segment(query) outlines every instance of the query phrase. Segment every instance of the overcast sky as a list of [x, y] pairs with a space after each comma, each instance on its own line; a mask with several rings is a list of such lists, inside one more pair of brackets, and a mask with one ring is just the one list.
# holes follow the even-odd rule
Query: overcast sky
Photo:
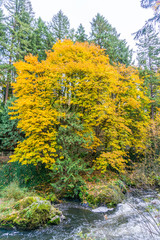
[[131, 34], [135, 32], [141, 28], [145, 23], [145, 21], [153, 15], [153, 11], [150, 9], [144, 9], [140, 7], [140, 0], [42, 0], [44, 1], [38, 0], [31, 0], [31, 1], [36, 17], [40, 17], [46, 21], [50, 21], [55, 14], [61, 9], [65, 15], [69, 18], [71, 27], [77, 29], [77, 28], [81, 22], [85, 28], [87, 34], [90, 32], [90, 23], [97, 13], [102, 14], [109, 22], [112, 26], [116, 28], [117, 32], [121, 34], [121, 39], [126, 39], [131, 48], [134, 48], [134, 42], [133, 37]]

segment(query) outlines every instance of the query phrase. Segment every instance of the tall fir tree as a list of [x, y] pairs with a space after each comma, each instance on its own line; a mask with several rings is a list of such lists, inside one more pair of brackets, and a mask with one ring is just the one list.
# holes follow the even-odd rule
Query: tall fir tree
[[140, 74], [143, 76], [145, 85], [146, 85], [148, 94], [152, 102], [151, 103], [151, 109], [150, 114], [152, 119], [154, 119], [155, 111], [156, 113], [156, 108], [159, 104], [159, 86], [160, 84], [159, 79], [160, 81], [158, 74], [157, 76], [157, 72], [160, 66], [160, 41], [158, 35], [152, 26], [147, 26], [144, 31], [142, 36], [140, 34], [137, 44], [136, 44], [138, 48], [137, 53], [137, 57], [138, 63], [140, 70]]
[[68, 18], [62, 11], [61, 9], [56, 15], [54, 15], [50, 24], [50, 29], [52, 33], [54, 38], [57, 40], [61, 40], [65, 38], [69, 38], [70, 32], [70, 23]]
[[75, 37], [76, 39], [75, 34], [75, 29], [73, 28], [72, 27], [69, 31], [69, 32], [68, 36], [66, 36], [64, 37], [72, 40], [72, 41], [76, 41]]
[[155, 28], [155, 26], [160, 24], [160, 1], [158, 0], [140, 0], [141, 4], [141, 7], [144, 8], [152, 8], [154, 11], [153, 17], [152, 17], [146, 21], [145, 25], [134, 34], [136, 34], [136, 38], [138, 38], [142, 35], [144, 34], [146, 28], [151, 26]]
[[13, 61], [23, 60], [25, 55], [33, 51], [32, 50], [31, 46], [33, 45], [29, 42], [31, 41], [32, 25], [34, 15], [31, 4], [29, 0], [9, 0], [5, 2], [5, 7], [8, 13], [7, 16], [6, 20], [7, 30], [7, 36], [8, 42], [7, 40], [6, 55], [7, 60], [6, 73], [6, 81], [5, 79], [6, 84], [5, 89], [6, 89], [5, 94], [5, 101], [6, 103], [9, 96], [10, 87], [10, 83], [14, 81], [15, 79], [15, 71], [13, 65]]
[[0, 7], [0, 98], [3, 103], [4, 99], [4, 96], [3, 91], [5, 83], [6, 71], [7, 66], [6, 61], [6, 57], [7, 51], [6, 53], [7, 45], [7, 36], [6, 31], [7, 33], [7, 27], [5, 23], [5, 17], [3, 13], [3, 11]]
[[87, 41], [88, 38], [86, 32], [85, 34], [85, 30], [82, 24], [80, 24], [76, 32], [75, 36], [75, 40], [79, 42], [83, 42]]
[[152, 26], [147, 26], [142, 36], [139, 37], [137, 45], [138, 49], [137, 56], [138, 63], [143, 69], [147, 69], [155, 71], [160, 67], [160, 41], [158, 36], [158, 32], [157, 34]]
[[102, 48], [106, 49], [106, 54], [109, 55], [110, 61], [112, 63], [117, 63], [119, 62], [128, 65], [130, 65], [132, 61], [132, 52], [127, 45], [125, 40], [121, 40], [119, 39], [120, 35], [117, 33], [116, 29], [112, 27], [109, 23], [103, 16], [98, 13], [92, 20], [91, 25], [91, 32], [90, 37], [91, 41], [98, 45]]
[[32, 24], [34, 16], [34, 15], [31, 4], [29, 0], [10, 0], [6, 2], [5, 6], [7, 10], [9, 15], [7, 19], [8, 34], [9, 40], [9, 50], [12, 54], [12, 58], [17, 61], [18, 60], [23, 60], [25, 55], [31, 52], [31, 46], [30, 42], [31, 40]]
[[52, 34], [49, 29], [48, 25], [40, 18], [38, 18], [34, 23], [34, 29], [32, 35], [32, 42], [31, 40], [32, 46], [32, 54], [34, 55], [38, 55], [39, 59], [40, 60], [44, 60], [46, 58], [46, 54], [45, 52], [52, 49], [54, 42], [55, 44], [55, 39], [54, 39]]
[[4, 21], [5, 19], [2, 9], [0, 9], [0, 60], [2, 60], [2, 55], [4, 54], [5, 48], [5, 43], [7, 38], [6, 37], [6, 26]]

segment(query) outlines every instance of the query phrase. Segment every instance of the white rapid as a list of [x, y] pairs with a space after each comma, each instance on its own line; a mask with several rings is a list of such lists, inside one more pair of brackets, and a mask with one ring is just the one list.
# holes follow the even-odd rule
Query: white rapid
[[82, 239], [89, 240], [154, 240], [160, 240], [160, 196], [158, 196], [156, 192], [150, 191], [133, 191], [127, 194], [126, 199], [121, 203], [117, 205], [116, 209], [108, 209], [107, 207], [103, 206], [93, 210], [82, 206], [78, 203], [72, 202], [60, 205], [59, 207], [63, 212], [66, 218], [59, 226], [54, 226], [36, 230], [28, 232], [21, 232], [14, 230], [12, 231], [0, 230], [0, 240], [78, 240]]

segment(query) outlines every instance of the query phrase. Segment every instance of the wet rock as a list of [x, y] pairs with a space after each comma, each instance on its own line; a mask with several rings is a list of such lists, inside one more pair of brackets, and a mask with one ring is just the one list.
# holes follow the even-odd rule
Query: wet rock
[[105, 185], [104, 184], [97, 186], [99, 185], [95, 185], [92, 189], [89, 190], [85, 200], [89, 205], [90, 206], [94, 208], [103, 205], [103, 206], [107, 205], [107, 207], [114, 207], [124, 199], [124, 194], [126, 190], [125, 185], [119, 180], [115, 181], [112, 181]]
[[16, 227], [17, 229], [22, 230], [28, 230], [35, 229], [48, 224], [59, 224], [61, 220], [62, 215], [61, 211], [60, 211], [52, 206], [50, 202], [39, 197], [27, 197], [19, 201], [14, 204], [12, 211], [7, 211], [11, 213], [8, 213], [1, 217], [0, 222], [0, 228], [7, 229], [12, 229]]

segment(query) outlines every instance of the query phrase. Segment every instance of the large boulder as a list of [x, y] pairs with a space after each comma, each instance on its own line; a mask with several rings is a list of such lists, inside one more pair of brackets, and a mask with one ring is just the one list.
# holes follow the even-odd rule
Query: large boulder
[[62, 216], [62, 212], [52, 206], [50, 202], [39, 197], [27, 197], [21, 200], [20, 200], [13, 205], [11, 209], [5, 209], [4, 213], [1, 218], [0, 221], [0, 228], [7, 229], [11, 229], [16, 228], [20, 230], [29, 230], [38, 228], [42, 226], [54, 224], [59, 224], [61, 220]]
[[124, 194], [126, 191], [125, 185], [120, 180], [116, 180], [105, 184], [103, 183], [95, 184], [91, 187], [89, 188], [87, 193], [83, 200], [83, 202], [94, 208], [99, 206], [106, 205], [109, 207], [113, 207], [115, 206], [123, 200], [125, 196]]

